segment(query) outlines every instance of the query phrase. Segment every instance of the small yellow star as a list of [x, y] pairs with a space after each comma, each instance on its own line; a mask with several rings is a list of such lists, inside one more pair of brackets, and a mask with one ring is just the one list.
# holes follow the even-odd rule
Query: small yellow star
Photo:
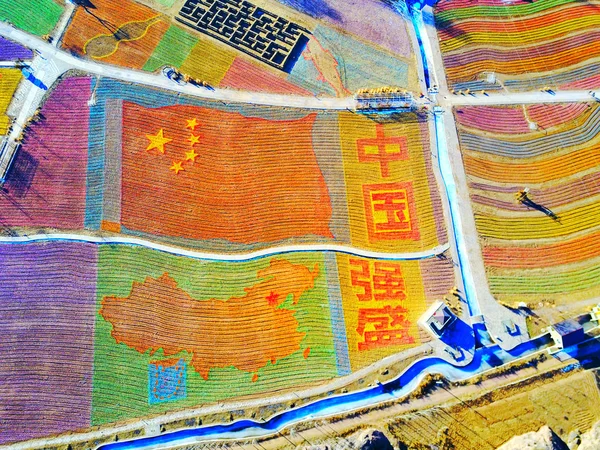
[[146, 135], [150, 142], [146, 149], [147, 151], [156, 148], [162, 153], [164, 153], [164, 145], [173, 140], [164, 137], [164, 132], [162, 128], [161, 128], [156, 135]]
[[200, 138], [199, 134], [198, 136], [197, 136], [193, 134], [192, 133], [188, 139], [189, 142], [190, 140], [190, 145], [192, 146], [197, 143], [199, 142]]
[[185, 161], [190, 161], [195, 162], [195, 160], [198, 155], [199, 154], [196, 154], [193, 148], [190, 151], [185, 153], [186, 158]]
[[193, 132], [195, 129], [195, 127], [199, 125], [199, 124], [196, 118], [192, 118], [194, 119], [186, 119], [187, 124], [186, 127], [186, 128], [190, 128]]
[[185, 170], [182, 166], [182, 161], [177, 162], [173, 161], [173, 163], [169, 170], [171, 170], [175, 172], [175, 174], [177, 174], [181, 171]]

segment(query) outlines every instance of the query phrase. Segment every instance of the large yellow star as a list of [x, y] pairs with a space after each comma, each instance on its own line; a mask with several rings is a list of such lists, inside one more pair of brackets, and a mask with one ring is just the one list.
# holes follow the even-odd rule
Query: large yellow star
[[193, 148], [188, 152], [185, 152], [186, 159], [184, 160], [186, 161], [190, 161], [195, 162], [195, 160], [198, 155], [199, 154], [196, 154]]
[[185, 170], [182, 166], [182, 161], [177, 162], [173, 161], [173, 163], [169, 170], [171, 170], [175, 172], [175, 174], [177, 174], [181, 171]]
[[199, 125], [199, 124], [196, 118], [192, 118], [194, 119], [186, 119], [187, 124], [186, 127], [186, 128], [190, 128], [193, 132], [195, 129], [195, 127]]
[[162, 153], [164, 153], [164, 145], [173, 140], [164, 137], [164, 132], [162, 128], [161, 128], [156, 135], [146, 135], [150, 142], [146, 149], [147, 151], [156, 148]]
[[190, 140], [190, 145], [192, 146], [197, 143], [198, 143], [200, 139], [200, 135], [197, 136], [193, 134], [192, 133], [188, 139], [189, 142]]

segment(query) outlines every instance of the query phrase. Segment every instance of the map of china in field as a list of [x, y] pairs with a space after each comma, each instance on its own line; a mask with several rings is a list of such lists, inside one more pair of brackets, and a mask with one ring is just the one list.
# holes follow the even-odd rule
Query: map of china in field
[[[258, 271], [259, 284], [245, 288], [246, 296], [223, 299], [196, 300], [178, 286], [176, 281], [166, 273], [157, 278], [148, 277], [142, 282], [134, 281], [129, 297], [103, 297], [100, 313], [113, 327], [111, 334], [117, 343], [123, 343], [141, 353], [148, 351], [152, 354], [162, 347], [165, 356], [170, 356], [186, 351], [192, 355], [191, 365], [206, 380], [212, 368], [233, 366], [248, 373], [255, 373], [269, 362], [273, 363], [299, 350], [306, 333], [298, 331], [298, 320], [294, 317], [295, 311], [278, 307], [292, 294], [294, 304], [298, 302], [302, 294], [314, 287], [314, 282], [319, 273], [319, 265], [315, 264], [313, 269], [281, 259], [272, 259], [268, 268]], [[304, 348], [304, 358], [308, 357], [311, 348]]]

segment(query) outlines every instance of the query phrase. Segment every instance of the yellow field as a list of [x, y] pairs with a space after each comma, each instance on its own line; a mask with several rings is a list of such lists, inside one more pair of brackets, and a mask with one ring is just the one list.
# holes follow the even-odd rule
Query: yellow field
[[380, 261], [339, 254], [337, 258], [344, 314], [351, 366], [353, 371], [370, 364], [380, 359], [416, 345], [420, 343], [417, 321], [427, 307], [419, 265], [417, 261]]
[[204, 81], [212, 85], [218, 85], [231, 65], [236, 56], [235, 51], [225, 45], [205, 37], [200, 37], [199, 41], [193, 48], [180, 68], [181, 72], [189, 75], [194, 78]]
[[425, 137], [420, 123], [416, 121], [388, 124], [378, 124], [367, 118], [355, 114], [340, 113], [339, 123], [346, 184], [352, 244], [358, 247], [391, 252], [413, 252], [438, 245], [434, 214], [428, 184], [422, 141]]
[[0, 135], [6, 134], [10, 121], [9, 117], [6, 115], [6, 111], [12, 99], [14, 93], [22, 77], [21, 71], [18, 69], [0, 69]]

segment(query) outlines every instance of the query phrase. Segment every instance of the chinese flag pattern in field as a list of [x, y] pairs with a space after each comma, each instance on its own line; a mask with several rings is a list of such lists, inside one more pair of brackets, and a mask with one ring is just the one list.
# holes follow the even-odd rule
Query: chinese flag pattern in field
[[129, 296], [123, 298], [115, 297], [103, 297], [100, 315], [113, 326], [111, 336], [119, 343], [123, 343], [142, 354], [149, 351], [152, 356], [160, 347], [167, 358], [186, 350], [191, 356], [191, 365], [206, 381], [212, 368], [233, 366], [240, 370], [255, 374], [253, 381], [258, 379], [257, 371], [268, 363], [275, 364], [279, 360], [301, 350], [307, 358], [311, 350], [300, 347], [306, 333], [298, 330], [298, 321], [293, 310], [281, 307], [283, 302], [291, 295], [296, 305], [303, 293], [314, 288], [319, 272], [319, 264], [311, 268], [280, 259], [272, 259], [269, 266], [256, 274], [261, 281], [244, 289], [247, 295], [225, 299], [196, 300], [178, 286], [177, 282], [167, 273], [157, 278], [147, 277], [142, 283], [134, 281]]
[[278, 121], [245, 117], [240, 114], [192, 106], [175, 106], [152, 109], [125, 102], [123, 109], [123, 170], [121, 223], [128, 229], [159, 235], [197, 239], [223, 239], [233, 243], [248, 244], [278, 241], [295, 237], [312, 236], [319, 238], [334, 238], [328, 226], [332, 211], [326, 184], [317, 162], [312, 145], [312, 130], [316, 115], [312, 114], [297, 120]]
[[351, 363], [353, 371], [383, 357], [419, 343], [416, 321], [426, 306], [418, 262], [405, 262], [374, 260], [343, 255], [339, 255], [338, 260], [344, 310]]
[[365, 117], [344, 113], [339, 114], [339, 122], [350, 219], [350, 231], [353, 245], [360, 247], [389, 252], [417, 251], [437, 245], [436, 227], [424, 152], [424, 140], [428, 138], [426, 129], [416, 116], [402, 122], [388, 123], [377, 123]]

